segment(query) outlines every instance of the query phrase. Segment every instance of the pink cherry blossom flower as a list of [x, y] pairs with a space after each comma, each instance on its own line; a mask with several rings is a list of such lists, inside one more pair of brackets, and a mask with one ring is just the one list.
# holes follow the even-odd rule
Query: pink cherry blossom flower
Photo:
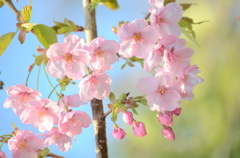
[[192, 100], [194, 97], [194, 95], [192, 91], [194, 86], [203, 82], [203, 79], [197, 76], [196, 75], [200, 72], [197, 66], [195, 65], [191, 65], [193, 66], [190, 66], [184, 69], [182, 77], [180, 77], [178, 78], [179, 84], [181, 88], [181, 95], [183, 99], [188, 100]]
[[179, 103], [181, 99], [181, 97], [177, 90], [175, 89], [174, 84], [174, 76], [172, 73], [168, 72], [158, 71], [160, 72], [156, 73], [155, 77], [150, 77], [142, 78], [138, 81], [137, 86], [138, 89], [142, 92], [146, 94], [147, 94], [146, 99], [149, 106], [152, 111], [156, 110], [157, 111], [163, 111], [161, 112], [168, 111], [172, 111], [177, 108], [179, 107]]
[[[71, 109], [73, 107], [80, 107], [82, 105], [87, 104], [81, 100], [80, 99], [79, 94], [72, 94], [74, 95], [66, 96], [65, 95], [61, 98], [63, 99], [60, 99], [59, 103], [59, 107], [61, 112], [65, 110], [65, 109], [64, 105], [65, 103], [68, 109], [70, 108]], [[63, 103], [64, 100], [64, 104]]]
[[194, 51], [192, 49], [185, 47], [183, 47], [176, 49], [173, 47], [170, 52], [165, 52], [164, 57], [163, 59], [165, 63], [164, 64], [164, 68], [167, 70], [175, 73], [177, 77], [181, 77], [183, 73], [183, 70], [190, 65], [191, 60], [189, 58], [193, 55]]
[[153, 2], [152, 0], [151, 5], [152, 3], [150, 10], [149, 9], [151, 16], [150, 14], [150, 19], [151, 25], [157, 29], [161, 37], [163, 37], [167, 35], [174, 35], [175, 37], [179, 37], [181, 33], [181, 30], [179, 25], [178, 24], [182, 17], [183, 9], [182, 11], [182, 6], [176, 3], [169, 3], [165, 6], [163, 6], [164, 1], [160, 0], [162, 1], [157, 1]]
[[126, 134], [124, 130], [118, 127], [114, 127], [114, 130], [112, 132], [113, 137], [117, 139], [123, 139], [124, 138]]
[[43, 140], [45, 145], [48, 146], [53, 145], [51, 144], [56, 144], [57, 148], [63, 152], [65, 152], [69, 150], [72, 146], [72, 141], [70, 137], [68, 135], [61, 133], [57, 127], [53, 127], [51, 131], [47, 133], [43, 134], [40, 134], [38, 135], [45, 136]]
[[182, 109], [180, 108], [176, 108], [176, 109], [172, 111], [172, 115], [173, 114], [177, 116], [179, 116], [181, 112]]
[[160, 113], [158, 118], [159, 122], [163, 124], [163, 125], [172, 126], [173, 122], [172, 113]]
[[131, 125], [133, 124], [133, 119], [134, 121], [133, 116], [133, 114], [129, 111], [124, 111], [122, 117], [122, 118], [126, 124]]
[[8, 156], [2, 151], [0, 151], [0, 158], [8, 158]]
[[163, 126], [162, 133], [162, 135], [166, 138], [171, 140], [175, 140], [175, 136], [174, 132], [171, 127]]
[[23, 112], [20, 116], [20, 120], [21, 119], [23, 123], [30, 124], [39, 129], [40, 132], [50, 131], [52, 129], [53, 125], [57, 123], [59, 119], [60, 115], [59, 106], [58, 108], [57, 102], [46, 99], [44, 98], [39, 101], [33, 101], [29, 103], [31, 106], [27, 108]]
[[90, 66], [93, 71], [106, 72], [104, 71], [112, 69], [111, 63], [112, 64], [116, 62], [120, 60], [118, 60], [117, 52], [118, 52], [120, 47], [118, 43], [112, 40], [105, 40], [104, 37], [99, 37], [95, 39], [94, 39], [90, 45], [89, 44], [89, 48], [91, 55], [92, 59], [90, 61]]
[[18, 130], [16, 135], [10, 139], [9, 138], [8, 145], [10, 152], [11, 150], [12, 156], [12, 157], [17, 158], [36, 158], [38, 157], [37, 154], [38, 151], [43, 148], [44, 144], [43, 145], [43, 140], [38, 137], [34, 136], [33, 132], [26, 130]]
[[94, 72], [94, 73], [82, 79], [78, 86], [80, 87], [80, 93], [79, 91], [80, 98], [82, 101], [87, 103], [88, 102], [94, 98], [100, 99], [101, 100], [109, 96], [110, 92], [110, 85], [112, 81], [110, 77], [104, 73], [102, 73]]
[[156, 36], [155, 30], [150, 26], [148, 24], [144, 19], [138, 19], [136, 20], [135, 20], [131, 23], [126, 23], [121, 26], [118, 30], [118, 35], [120, 39], [120, 49], [119, 54], [123, 56], [125, 58], [129, 58], [133, 56], [135, 56], [139, 58], [145, 58], [147, 55], [150, 50], [151, 52], [152, 46], [157, 40], [158, 38], [158, 36]]
[[81, 79], [86, 73], [86, 64], [89, 64], [91, 57], [88, 50], [87, 52], [87, 45], [86, 47], [82, 38], [79, 38], [75, 35], [70, 35], [65, 38], [64, 43], [58, 43], [52, 44], [46, 53], [47, 57], [50, 58], [47, 65], [46, 70], [52, 77], [57, 78], [61, 78], [65, 75], [72, 79], [77, 80]]
[[132, 127], [134, 135], [138, 137], [145, 137], [147, 134], [146, 129], [144, 123], [140, 122], [134, 122], [133, 125], [133, 127]]
[[170, 51], [172, 47], [171, 47], [173, 43], [175, 43], [177, 39], [176, 38], [175, 36], [169, 35], [164, 37], [155, 45], [155, 48], [149, 53], [144, 61], [144, 69], [148, 72], [150, 72], [155, 68], [159, 67], [163, 59], [164, 52], [166, 51]]
[[88, 114], [84, 112], [80, 111], [73, 111], [69, 112], [65, 115], [61, 116], [60, 120], [59, 121], [58, 125], [60, 132], [64, 133], [71, 137], [72, 137], [81, 133], [82, 131], [82, 127], [87, 128], [91, 123], [92, 122]]
[[31, 101], [39, 101], [40, 99], [41, 94], [39, 92], [32, 89], [22, 84], [18, 84], [11, 87], [7, 87], [6, 90], [6, 92], [9, 96], [5, 101], [3, 105], [6, 108], [13, 107], [13, 110], [19, 117], [21, 114], [25, 109], [25, 108], [29, 106], [29, 104], [27, 104]]

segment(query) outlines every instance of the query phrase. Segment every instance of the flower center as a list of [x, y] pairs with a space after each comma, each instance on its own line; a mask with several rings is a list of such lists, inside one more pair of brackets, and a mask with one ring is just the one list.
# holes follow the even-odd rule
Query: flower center
[[97, 80], [98, 79], [94, 76], [90, 78], [90, 82], [92, 86], [94, 86], [98, 84]]
[[166, 87], [162, 86], [161, 86], [157, 89], [156, 93], [164, 94], [166, 89]]
[[135, 42], [143, 41], [143, 39], [141, 35], [141, 33], [133, 33], [135, 34], [131, 37], [134, 38]]
[[163, 19], [162, 14], [160, 14], [155, 17], [156, 19], [156, 23], [160, 24], [166, 21], [166, 19]]
[[29, 148], [29, 146], [27, 145], [25, 140], [21, 140], [18, 144], [18, 145], [19, 150], [21, 150]]
[[66, 53], [66, 56], [65, 54], [64, 58], [67, 63], [70, 63], [73, 59], [73, 57], [71, 53]]
[[30, 95], [26, 92], [22, 92], [24, 93], [21, 93], [19, 98], [21, 102], [25, 102], [28, 101], [28, 95]]
[[94, 49], [96, 50], [94, 51], [96, 55], [101, 56], [102, 56], [103, 52], [100, 48], [96, 48], [98, 49]]
[[158, 53], [162, 56], [164, 55], [164, 52], [165, 48], [166, 47], [162, 46], [158, 49]]

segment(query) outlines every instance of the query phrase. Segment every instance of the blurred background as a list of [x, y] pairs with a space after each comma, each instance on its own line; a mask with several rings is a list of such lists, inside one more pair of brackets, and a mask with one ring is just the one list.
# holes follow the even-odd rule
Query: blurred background
[[[109, 153], [109, 158], [209, 158], [240, 158], [240, 59], [240, 0], [178, 0], [178, 3], [197, 3], [184, 13], [184, 16], [192, 18], [195, 22], [207, 20], [210, 21], [199, 25], [194, 25], [193, 29], [196, 33], [197, 40], [200, 46], [199, 47], [182, 35], [187, 41], [187, 46], [195, 50], [195, 54], [192, 58], [192, 64], [197, 64], [200, 68], [201, 72], [199, 76], [204, 79], [204, 83], [197, 85], [194, 90], [195, 98], [191, 101], [182, 101], [181, 105], [182, 111], [180, 116], [174, 116], [174, 123], [172, 127], [176, 136], [176, 140], [172, 141], [164, 138], [161, 134], [161, 127], [154, 112], [150, 111], [148, 107], [142, 106], [137, 109], [139, 114], [135, 119], [144, 122], [146, 126], [148, 134], [146, 137], [142, 138], [135, 137], [132, 132], [132, 128], [124, 123], [121, 118], [117, 121], [118, 125], [126, 131], [126, 137], [122, 140], [117, 140], [112, 137], [111, 133], [114, 128], [109, 116], [107, 119], [107, 133]], [[26, 68], [34, 62], [33, 54], [37, 56], [36, 49], [40, 44], [34, 34], [28, 33], [25, 43], [21, 45], [16, 36], [0, 58], [0, 81], [4, 81], [4, 89], [8, 86], [25, 83], [28, 72]], [[39, 1], [33, 0], [33, 11], [31, 22], [53, 26], [55, 21], [63, 22], [65, 17], [80, 26], [84, 26], [84, 18], [81, 0], [43, 0]], [[147, 14], [149, 5], [146, 0], [119, 0], [120, 9], [114, 12], [103, 5], [97, 6], [97, 18], [98, 36], [103, 36], [107, 39], [119, 41], [118, 36], [111, 32], [111, 26], [117, 26], [118, 21], [133, 21], [134, 19], [143, 18]], [[142, 70], [140, 65], [136, 63], [134, 68], [127, 67], [121, 71], [120, 69], [124, 62], [122, 60], [118, 63], [114, 64], [114, 69], [108, 72], [113, 80], [111, 88], [116, 95], [120, 95], [123, 92], [130, 92], [131, 96], [142, 95], [135, 87], [137, 82], [140, 77], [151, 76]], [[63, 153], [57, 149], [55, 145], [50, 146], [51, 152], [69, 158], [95, 158], [95, 143], [92, 125], [77, 136], [79, 142], [73, 141], [73, 147], [68, 152]], [[9, 134], [14, 130], [9, 123], [15, 123], [19, 129], [30, 130], [36, 134], [40, 132], [31, 125], [24, 125], [11, 109], [6, 109], [0, 106], [0, 135]], [[0, 10], [0, 36], [6, 33], [16, 31], [16, 25], [15, 14], [5, 5]], [[43, 72], [42, 66], [40, 77], [39, 90], [45, 99], [51, 91], [50, 87]], [[35, 89], [38, 69], [39, 68], [35, 67], [29, 79], [29, 86]], [[79, 89], [76, 85], [71, 85], [64, 94], [69, 95], [78, 93]], [[23, 0], [19, 0], [19, 3], [13, 2], [19, 11], [24, 6], [29, 4], [29, 1]], [[0, 103], [2, 106], [7, 96], [5, 90], [0, 90]], [[77, 109], [87, 112], [91, 117], [91, 109], [89, 105], [84, 105]], [[11, 157], [6, 144], [4, 144], [2, 149]], [[58, 35], [58, 42], [62, 43], [64, 39], [64, 35]], [[84, 33], [72, 33], [77, 35], [84, 38]], [[57, 100], [57, 96], [52, 95], [51, 100]], [[55, 84], [57, 79], [51, 78], [51, 81]], [[110, 102], [106, 99], [103, 104], [107, 105]]]

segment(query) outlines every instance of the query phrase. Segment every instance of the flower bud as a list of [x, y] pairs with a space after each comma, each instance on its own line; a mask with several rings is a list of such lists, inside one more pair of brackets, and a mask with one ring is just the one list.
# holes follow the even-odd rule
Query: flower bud
[[21, 30], [19, 34], [18, 39], [21, 44], [23, 44], [26, 38], [26, 35], [27, 31], [23, 30]]
[[123, 139], [124, 138], [126, 134], [124, 130], [116, 126], [114, 126], [114, 130], [112, 132], [113, 137], [117, 139]]
[[133, 123], [133, 114], [129, 111], [124, 111], [123, 115], [122, 116], [123, 121], [127, 124], [130, 125], [134, 124]]
[[134, 122], [133, 125], [133, 132], [135, 136], [140, 137], [145, 137], [147, 134], [146, 129], [144, 123], [140, 122]]
[[32, 65], [28, 66], [28, 71], [31, 71], [34, 65], [35, 64], [30, 64]]
[[160, 116], [158, 118], [159, 122], [163, 124], [163, 125], [172, 126], [173, 122], [172, 113], [167, 114], [165, 113], [160, 113]]
[[116, 34], [117, 34], [118, 29], [116, 27], [112, 26], [112, 32]]
[[2, 151], [0, 151], [0, 158], [8, 158], [8, 156]]
[[173, 111], [172, 112], [173, 114], [177, 116], [179, 116], [181, 112], [182, 109], [181, 108], [177, 108]]
[[171, 140], [175, 140], [175, 135], [171, 127], [164, 126], [162, 130], [162, 135], [166, 138]]

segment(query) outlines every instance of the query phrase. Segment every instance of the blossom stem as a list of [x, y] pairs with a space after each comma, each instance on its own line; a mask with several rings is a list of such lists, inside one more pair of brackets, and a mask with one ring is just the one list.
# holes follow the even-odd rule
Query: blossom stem
[[64, 157], [51, 153], [50, 152], [47, 156], [47, 157], [60, 158], [64, 158]]
[[14, 5], [11, 0], [1, 0], [16, 14], [17, 18], [17, 21], [21, 15], [20, 11], [18, 11]]
[[49, 78], [47, 73], [46, 72], [45, 65], [44, 67], [44, 72], [47, 79], [49, 83], [52, 88], [53, 89], [54, 89], [55, 94], [56, 92], [57, 97], [59, 97], [59, 95], [55, 89], [54, 88], [54, 87], [51, 82]]
[[28, 85], [28, 81], [31, 73], [35, 65], [34, 63], [31, 69], [28, 74], [25, 85], [27, 86]]
[[[108, 150], [106, 132], [106, 125], [104, 113], [103, 109], [103, 105], [102, 100], [99, 100], [95, 98], [91, 100], [91, 104], [93, 117], [93, 123], [95, 136], [96, 148], [96, 157], [99, 158], [108, 158]], [[92, 40], [96, 38], [97, 38], [97, 29], [96, 24], [95, 9], [91, 10], [91, 4], [92, 0], [83, 0], [83, 5], [85, 20], [85, 30], [84, 28], [87, 43], [91, 43]]]
[[7, 143], [7, 139], [8, 140], [12, 137], [8, 137], [4, 138], [0, 146], [0, 152], [2, 148], [2, 146], [6, 141]]
[[39, 67], [37, 77], [36, 90], [37, 92], [38, 90], [39, 81], [40, 75], [41, 65], [39, 65]]
[[112, 114], [112, 110], [108, 110], [110, 111], [106, 112], [104, 116], [107, 117], [111, 112]]
[[[59, 82], [52, 90], [49, 95], [48, 98], [48, 100], [51, 96], [53, 92], [54, 90], [55, 92], [55, 90], [60, 84]], [[60, 97], [60, 95], [57, 96]]]

